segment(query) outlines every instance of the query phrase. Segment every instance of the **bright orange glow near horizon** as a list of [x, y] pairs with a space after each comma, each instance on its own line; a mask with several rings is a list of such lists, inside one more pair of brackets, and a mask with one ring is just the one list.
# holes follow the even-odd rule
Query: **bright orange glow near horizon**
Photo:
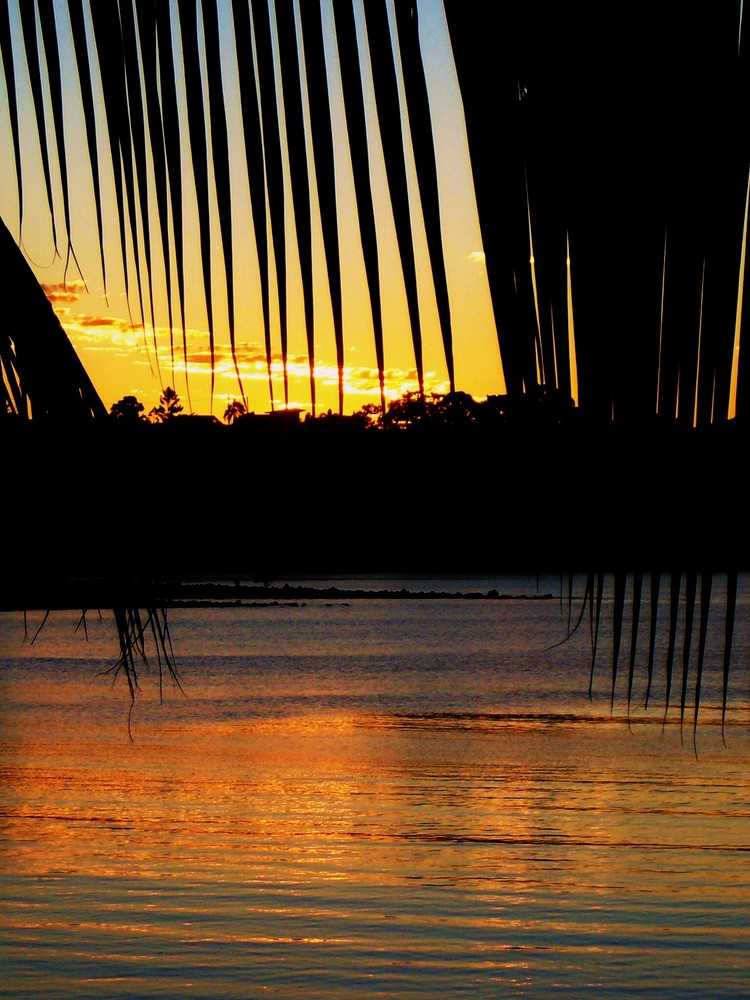
[[[128, 298], [120, 261], [113, 179], [105, 176], [104, 199], [107, 290], [102, 277], [88, 154], [81, 156], [84, 167], [70, 178], [73, 201], [72, 242], [83, 272], [80, 276], [72, 261], [65, 267], [66, 247], [59, 173], [54, 190], [60, 257], [55, 258], [26, 69], [17, 58], [17, 84], [28, 110], [23, 122], [24, 217], [21, 235], [13, 158], [9, 154], [0, 160], [0, 216], [19, 242], [107, 408], [125, 395], [135, 395], [150, 411], [165, 386], [173, 386], [193, 412], [222, 415], [228, 401], [245, 395], [249, 409], [262, 413], [271, 408], [262, 318], [260, 282], [241, 135], [234, 49], [226, 45], [225, 95], [231, 160], [234, 237], [237, 359], [243, 388], [238, 383], [230, 351], [224, 269], [215, 217], [213, 280], [216, 346], [212, 402], [209, 344], [192, 176], [186, 163], [183, 176], [187, 258], [186, 299], [187, 350], [184, 355], [176, 292], [170, 331], [151, 175], [152, 252], [155, 329], [151, 327], [144, 253], [140, 247], [144, 292], [143, 322], [132, 270]], [[419, 7], [422, 47], [430, 96], [438, 165], [444, 250], [451, 303], [457, 388], [478, 397], [505, 391], [475, 203], [461, 104], [441, 0], [425, 0]], [[362, 256], [330, 4], [322, 3], [334, 134], [343, 290], [345, 413], [380, 400], [371, 311]], [[380, 256], [387, 399], [417, 387], [414, 351], [370, 79], [361, 6], [356, 5], [370, 138], [370, 165]], [[447, 392], [448, 380], [411, 149], [407, 142], [407, 164], [419, 290], [426, 391]], [[311, 153], [310, 157], [315, 295], [315, 360], [317, 411], [338, 410], [338, 380], [332, 317]], [[288, 167], [285, 159], [284, 174], [287, 204], [289, 402], [310, 411], [309, 363]], [[75, 72], [71, 57], [63, 66], [67, 149], [86, 151], [80, 98], [70, 82]], [[271, 271], [272, 377], [275, 407], [284, 404], [277, 292]], [[0, 144], [12, 150], [6, 98], [0, 101]], [[58, 23], [62, 46], [70, 27]], [[12, 28], [20, 32], [15, 9], [11, 11]], [[408, 136], [406, 108], [403, 98], [404, 134]], [[183, 121], [183, 140], [187, 149], [187, 124]]]

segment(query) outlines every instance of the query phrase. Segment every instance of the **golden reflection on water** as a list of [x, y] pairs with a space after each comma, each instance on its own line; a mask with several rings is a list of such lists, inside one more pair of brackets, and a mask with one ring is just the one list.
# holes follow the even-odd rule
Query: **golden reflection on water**
[[[634, 719], [633, 730], [575, 692], [576, 648], [571, 644], [529, 676], [531, 691], [564, 684], [558, 703], [521, 691], [525, 678], [504, 680], [500, 625], [471, 608], [472, 627], [483, 628], [487, 648], [473, 635], [465, 663], [459, 657], [460, 617], [444, 626], [424, 609], [398, 609], [398, 642], [388, 636], [386, 610], [372, 609], [376, 652], [362, 653], [368, 610], [339, 611], [328, 657], [290, 614], [283, 661], [271, 661], [272, 635], [284, 620], [256, 619], [259, 651], [237, 631], [237, 620], [211, 615], [190, 673], [189, 698], [173, 695], [161, 706], [146, 678], [136, 713], [135, 743], [128, 742], [124, 695], [99, 675], [112, 635], [103, 622], [86, 645], [61, 633], [50, 647], [26, 646], [1, 633], [8, 664], [0, 677], [0, 875], [6, 996], [23, 987], [40, 996], [253, 996], [269, 990], [313, 996], [502, 995], [616, 995], [623, 984], [676, 996], [742, 996], [750, 973], [750, 944], [743, 916], [750, 898], [746, 853], [750, 799], [750, 740], [745, 729], [731, 728], [727, 750], [715, 726], [701, 731], [698, 760], [674, 727]], [[198, 669], [229, 630], [232, 656]], [[396, 657], [412, 622], [418, 653]], [[532, 645], [522, 648], [517, 622], [512, 644], [532, 671]], [[185, 617], [190, 634], [200, 634], [201, 619]], [[426, 658], [431, 629], [440, 650]]]

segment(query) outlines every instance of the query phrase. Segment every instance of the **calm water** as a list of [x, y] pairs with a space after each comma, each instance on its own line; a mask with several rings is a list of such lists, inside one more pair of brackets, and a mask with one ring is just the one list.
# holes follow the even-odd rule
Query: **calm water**
[[[127, 687], [101, 673], [117, 659], [111, 620], [89, 612], [87, 638], [73, 613], [56, 613], [32, 645], [19, 614], [0, 614], [0, 996], [27, 997], [575, 997], [747, 997], [750, 993], [750, 735], [747, 666], [750, 649], [750, 585], [743, 579], [733, 657], [730, 719], [724, 745], [718, 720], [723, 605], [720, 587], [714, 597], [700, 720], [694, 745], [690, 705], [681, 732], [677, 708], [662, 728], [661, 679], [651, 709], [643, 711], [645, 652], [638, 654], [630, 726], [624, 697], [630, 633], [625, 637], [614, 713], [610, 715], [611, 633], [608, 599], [592, 700], [588, 700], [590, 637], [583, 626], [565, 643], [569, 609], [557, 600], [307, 601], [304, 605], [173, 610], [170, 619], [185, 695], [167, 685], [160, 705], [156, 667], [143, 671], [129, 739]], [[554, 593], [557, 580], [435, 581], [434, 589]], [[665, 623], [660, 622], [659, 673], [664, 669]]]

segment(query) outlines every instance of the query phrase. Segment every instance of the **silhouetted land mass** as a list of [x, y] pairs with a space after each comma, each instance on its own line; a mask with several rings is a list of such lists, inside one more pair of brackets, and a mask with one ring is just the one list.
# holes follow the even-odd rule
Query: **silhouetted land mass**
[[258, 581], [357, 573], [482, 573], [633, 569], [746, 569], [750, 563], [744, 499], [748, 430], [735, 423], [703, 430], [685, 430], [657, 423], [619, 428], [571, 420], [567, 425], [462, 429], [415, 427], [404, 430], [367, 430], [356, 421], [332, 420], [281, 427], [259, 421], [231, 427], [182, 417], [168, 425], [125, 428], [110, 422], [67, 429], [35, 421], [3, 428], [4, 447], [12, 475], [3, 492], [9, 536], [0, 597], [4, 607], [141, 605], [153, 582], [184, 579], [233, 578]]

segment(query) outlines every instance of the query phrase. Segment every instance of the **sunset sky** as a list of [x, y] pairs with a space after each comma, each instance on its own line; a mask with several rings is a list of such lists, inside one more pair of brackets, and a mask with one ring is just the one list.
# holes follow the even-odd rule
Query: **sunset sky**
[[[86, 284], [72, 262], [65, 276], [64, 259], [55, 259], [26, 70], [18, 48], [15, 69], [29, 110], [22, 124], [25, 194], [23, 248], [106, 406], [132, 393], [150, 410], [165, 385], [173, 385], [187, 403], [181, 329], [174, 329], [174, 371], [172, 367], [164, 282], [154, 281], [157, 333], [139, 323], [138, 299], [131, 288], [130, 317], [121, 268], [112, 179], [105, 180], [108, 286], [105, 298], [99, 255], [89, 161], [85, 141], [72, 59], [63, 65], [68, 151], [80, 151], [80, 170], [75, 170], [72, 239]], [[440, 0], [423, 0], [418, 9], [437, 151], [444, 243], [452, 313], [457, 387], [480, 397], [505, 390], [474, 202], [462, 110]], [[360, 246], [330, 5], [323, 3], [334, 132], [337, 140], [337, 196], [340, 208], [340, 241], [344, 271], [345, 411], [379, 399], [370, 307]], [[262, 413], [270, 408], [257, 261], [239, 124], [234, 48], [228, 44], [225, 50], [225, 90], [232, 162], [238, 361], [249, 408]], [[357, 8], [370, 132], [371, 178], [375, 195], [384, 308], [386, 391], [392, 398], [416, 386], [412, 342], [369, 76], [361, 2]], [[189, 255], [187, 312], [190, 407], [196, 413], [210, 412], [210, 358], [195, 212], [189, 175], [184, 177]], [[426, 389], [446, 392], [448, 384], [411, 153], [407, 154], [423, 328]], [[288, 165], [285, 161], [287, 197], [290, 404], [310, 409], [310, 391], [298, 259], [294, 241]], [[318, 411], [337, 408], [336, 357], [322, 243], [313, 196]], [[214, 413], [221, 417], [228, 400], [241, 396], [229, 350], [218, 225], [214, 237], [214, 277], [217, 347]], [[19, 214], [4, 80], [0, 74], [0, 142], [7, 153], [0, 158], [0, 216], [17, 239]], [[64, 258], [66, 242], [59, 185], [56, 200], [58, 241]], [[279, 350], [278, 315], [272, 287], [272, 326], [275, 350]], [[274, 387], [276, 406], [283, 402], [280, 356]], [[59, 17], [58, 30], [64, 39], [68, 25]]]

